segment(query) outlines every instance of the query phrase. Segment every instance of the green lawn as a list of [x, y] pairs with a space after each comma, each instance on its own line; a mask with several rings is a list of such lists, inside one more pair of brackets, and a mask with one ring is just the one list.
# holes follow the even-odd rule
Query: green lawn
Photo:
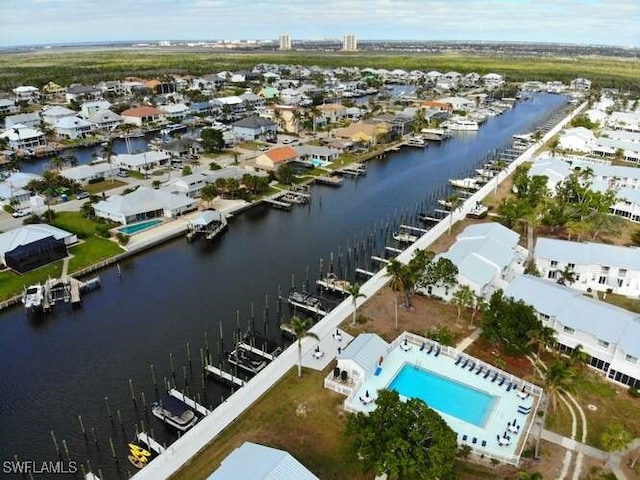
[[91, 194], [96, 194], [126, 185], [126, 183], [119, 180], [106, 180], [92, 184], [88, 184], [82, 188]]
[[94, 236], [88, 238], [81, 243], [73, 247], [69, 251], [72, 256], [69, 262], [68, 273], [72, 273], [109, 258], [124, 252], [124, 250], [115, 243], [107, 239]]
[[143, 173], [136, 171], [129, 171], [128, 174], [129, 177], [141, 180], [147, 179]]
[[603, 292], [598, 292], [599, 299], [605, 302], [631, 311], [636, 313], [640, 313], [640, 299], [629, 298], [625, 296], [620, 295], [611, 293], [607, 293], [605, 298]]
[[53, 225], [57, 227], [79, 235], [90, 236], [95, 234], [98, 223], [92, 220], [86, 218], [79, 212], [57, 212], [53, 222]]
[[4, 301], [17, 295], [21, 294], [25, 286], [40, 282], [44, 282], [49, 277], [55, 278], [60, 276], [62, 272], [62, 261], [58, 261], [21, 275], [9, 270], [0, 272], [0, 301]]

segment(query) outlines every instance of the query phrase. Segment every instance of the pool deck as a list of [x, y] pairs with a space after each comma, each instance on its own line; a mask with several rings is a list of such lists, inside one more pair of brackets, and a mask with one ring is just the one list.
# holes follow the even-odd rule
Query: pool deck
[[[430, 340], [405, 332], [392, 343], [380, 366], [381, 370], [377, 376], [374, 371], [367, 373], [365, 379], [356, 380], [345, 402], [345, 409], [350, 411], [369, 412], [375, 409], [375, 400], [378, 390], [387, 389], [402, 367], [407, 364], [416, 366], [490, 395], [494, 398], [492, 408], [482, 426], [472, 424], [440, 411], [437, 411], [458, 435], [458, 445], [468, 444], [475, 453], [495, 458], [506, 463], [517, 464], [536, 411], [540, 396], [540, 388], [484, 362], [468, 355], [454, 348], [440, 345]], [[506, 433], [510, 438], [507, 445], [499, 445], [498, 436], [502, 439]], [[514, 421], [518, 427], [516, 432], [506, 431]], [[518, 413], [521, 407], [527, 408], [529, 413]], [[525, 396], [522, 392], [523, 385], [527, 392], [533, 393]], [[438, 356], [434, 355], [439, 347], [440, 351]], [[510, 384], [515, 385], [507, 391]], [[461, 359], [456, 366], [457, 358]]]

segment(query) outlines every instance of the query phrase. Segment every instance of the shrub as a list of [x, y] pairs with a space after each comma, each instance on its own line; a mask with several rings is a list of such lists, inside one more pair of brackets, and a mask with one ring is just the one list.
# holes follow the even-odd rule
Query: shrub
[[89, 180], [88, 183], [91, 184], [99, 183], [103, 181], [104, 181], [104, 177], [97, 177]]
[[130, 237], [120, 232], [117, 235], [118, 242], [123, 246], [127, 245], [130, 239]]
[[3, 208], [6, 212], [12, 214], [14, 212], [14, 208], [11, 205], [7, 204], [8, 205], [4, 205]]
[[628, 391], [629, 395], [635, 398], [640, 398], [640, 389], [636, 387], [629, 387]]
[[109, 227], [110, 226], [101, 224], [96, 226], [96, 233], [97, 235], [105, 238], [109, 238], [110, 236]]
[[441, 325], [439, 326], [430, 328], [425, 331], [425, 337], [434, 340], [443, 345], [451, 346], [453, 342], [453, 338], [451, 330], [447, 326]]
[[36, 214], [32, 214], [23, 220], [23, 225], [34, 224], [41, 223], [40, 217]]

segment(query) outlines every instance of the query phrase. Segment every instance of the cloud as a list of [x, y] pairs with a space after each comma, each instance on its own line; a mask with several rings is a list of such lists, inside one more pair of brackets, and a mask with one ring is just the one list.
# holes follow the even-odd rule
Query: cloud
[[0, 0], [0, 16], [3, 20], [2, 44], [19, 44], [132, 39], [205, 39], [232, 38], [276, 38], [279, 33], [288, 32], [295, 38], [339, 37], [345, 33], [355, 33], [362, 39], [399, 39], [432, 40], [444, 39], [546, 41], [629, 45], [640, 46], [640, 3], [634, 0], [326, 0], [258, 0], [252, 1], [230, 0], [111, 0], [107, 3], [102, 0]]

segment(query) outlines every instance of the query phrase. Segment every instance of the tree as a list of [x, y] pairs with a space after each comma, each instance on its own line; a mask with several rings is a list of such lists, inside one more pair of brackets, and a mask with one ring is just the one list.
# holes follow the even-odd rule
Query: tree
[[182, 173], [181, 171], [182, 176], [185, 176], [190, 175], [193, 173], [191, 167], [187, 165], [185, 165], [182, 169]]
[[[554, 329], [546, 326], [541, 323], [535, 328], [529, 332], [530, 337], [529, 344], [537, 346], [536, 357], [539, 361], [542, 349], [555, 344], [556, 340], [556, 333]], [[536, 374], [536, 368], [534, 368], [534, 377]]]
[[511, 298], [505, 297], [502, 290], [498, 290], [492, 295], [488, 305], [483, 314], [483, 337], [494, 343], [501, 344], [508, 355], [525, 355], [531, 353], [530, 333], [540, 329], [542, 324], [538, 318], [533, 307], [521, 301], [516, 301]]
[[217, 187], [212, 184], [208, 184], [201, 189], [200, 194], [202, 201], [210, 205], [214, 198], [218, 196], [219, 192]]
[[202, 130], [200, 135], [202, 139], [202, 146], [206, 152], [218, 152], [224, 149], [225, 143], [222, 131], [210, 128], [206, 128]]
[[543, 480], [543, 475], [539, 472], [520, 471], [517, 476], [519, 480]]
[[[430, 259], [425, 264], [422, 270], [422, 274], [419, 283], [419, 287], [430, 286], [448, 288], [453, 287], [457, 282], [457, 278], [458, 270], [455, 264], [449, 259], [441, 256], [437, 261], [433, 261]], [[432, 256], [433, 259], [433, 253], [429, 252]]]
[[160, 185], [161, 185], [161, 181], [157, 179], [152, 181], [152, 187], [155, 189], [159, 189]]
[[50, 161], [52, 169], [58, 171], [60, 171], [62, 167], [66, 162], [65, 162], [64, 158], [57, 156], [53, 156]]
[[456, 211], [463, 205], [464, 201], [459, 195], [453, 194], [446, 197], [445, 201], [450, 211], [449, 218], [450, 218], [448, 232], [448, 234], [450, 237], [453, 223], [453, 218]]
[[503, 171], [505, 171], [508, 165], [507, 162], [502, 159], [499, 158], [493, 165], [493, 169], [497, 171], [496, 176], [496, 178], [494, 188], [494, 195], [496, 195], [499, 183], [500, 183], [500, 175], [501, 175]]
[[376, 408], [367, 415], [360, 413], [348, 415], [343, 435], [351, 441], [351, 452], [354, 458], [360, 459], [365, 471], [373, 470], [376, 475], [388, 474], [391, 479], [403, 477], [411, 478], [440, 479], [450, 478], [455, 467], [457, 447], [456, 434], [436, 412], [428, 407], [422, 400], [414, 398], [403, 402], [396, 391], [380, 390], [376, 402]]
[[633, 438], [630, 432], [625, 429], [623, 425], [615, 423], [617, 424], [609, 424], [601, 435], [600, 440], [605, 450], [610, 452], [620, 450], [622, 450]]
[[349, 286], [346, 291], [350, 296], [352, 300], [353, 312], [352, 326], [356, 326], [357, 298], [366, 298], [366, 295], [360, 291], [360, 287], [361, 287], [359, 283], [356, 283]]
[[558, 271], [559, 277], [557, 283], [561, 285], [572, 285], [576, 280], [576, 274], [574, 270], [567, 265], [562, 271]]
[[470, 321], [470, 326], [472, 329], [474, 325], [473, 325], [475, 317], [478, 312], [482, 312], [488, 306], [487, 302], [483, 296], [481, 295], [474, 294], [471, 316]]
[[460, 285], [454, 294], [453, 293], [452, 302], [457, 306], [457, 320], [459, 321], [461, 317], [462, 308], [467, 308], [473, 305], [474, 299], [474, 293], [472, 289], [467, 285]]
[[585, 352], [582, 344], [579, 344], [574, 347], [569, 355], [568, 363], [570, 367], [577, 371], [582, 371], [586, 365], [588, 365], [591, 359], [591, 356]]
[[290, 185], [294, 183], [295, 178], [295, 174], [293, 169], [289, 164], [284, 164], [278, 168], [277, 173], [276, 171], [276, 176], [279, 182], [285, 185]]
[[301, 319], [294, 315], [291, 320], [291, 326], [295, 335], [298, 348], [298, 377], [302, 377], [302, 339], [306, 337], [314, 338], [319, 341], [319, 337], [314, 333], [309, 331], [309, 329], [313, 324], [312, 318]]
[[[404, 266], [401, 262], [394, 258], [388, 264], [386, 268], [386, 273], [390, 278], [389, 287], [395, 292], [399, 292], [404, 295]], [[397, 303], [397, 295], [396, 297], [396, 305]]]

